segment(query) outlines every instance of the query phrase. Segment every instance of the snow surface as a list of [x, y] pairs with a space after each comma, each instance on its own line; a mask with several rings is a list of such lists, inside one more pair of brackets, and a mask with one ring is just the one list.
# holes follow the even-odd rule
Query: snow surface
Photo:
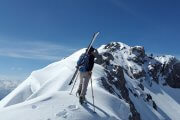
[[[100, 79], [103, 77], [107, 77], [105, 72], [107, 68], [97, 64], [96, 63], [94, 67], [92, 76], [95, 100], [95, 107], [96, 113], [93, 112], [92, 98], [91, 91], [91, 87], [89, 83], [86, 99], [87, 97], [87, 104], [83, 106], [79, 104], [78, 97], [75, 96], [79, 80], [76, 84], [72, 95], [69, 94], [72, 86], [69, 86], [68, 84], [72, 77], [75, 70], [76, 62], [79, 57], [86, 49], [83, 49], [76, 52], [70, 56], [60, 61], [53, 63], [42, 69], [35, 71], [21, 84], [13, 91], [0, 102], [0, 120], [14, 120], [15, 117], [18, 120], [128, 120], [132, 114], [130, 110], [130, 104], [123, 99], [118, 98], [118, 96], [109, 93], [101, 84]], [[144, 70], [148, 74], [148, 71], [153, 69], [151, 64], [155, 64], [155, 60], [147, 59], [147, 62], [142, 65], [142, 66], [129, 59], [133, 59], [137, 55], [131, 53], [131, 47], [123, 43], [118, 42], [120, 45], [120, 50], [112, 52], [114, 60], [110, 60], [110, 64], [121, 66], [126, 72], [124, 70], [124, 75], [126, 82], [126, 87], [129, 91], [129, 96], [134, 105], [142, 120], [180, 120], [180, 89], [176, 89], [153, 82], [151, 77], [146, 73], [146, 77], [138, 79], [135, 79], [133, 75], [134, 74], [142, 72]], [[164, 56], [160, 57], [154, 58], [162, 64], [173, 58], [172, 56]], [[102, 45], [98, 50], [101, 55], [105, 52], [109, 52], [108, 49], [104, 49], [105, 45]], [[146, 99], [146, 94], [150, 94], [152, 96], [152, 100], [148, 101]], [[153, 100], [157, 106], [157, 111], [153, 107]], [[138, 86], [141, 83], [144, 87], [144, 91]], [[113, 86], [112, 87], [118, 94], [118, 90]], [[159, 76], [161, 80], [165, 79], [161, 76]], [[113, 81], [118, 80], [115, 77]]]
[[88, 101], [87, 105], [81, 106], [79, 103], [78, 97], [75, 96], [75, 92], [79, 83], [77, 81], [74, 91], [72, 95], [68, 94], [70, 93], [71, 86], [68, 86], [68, 83], [72, 77], [75, 70], [75, 65], [77, 60], [81, 54], [84, 50], [84, 49], [75, 53], [69, 57], [65, 59], [58, 62], [52, 64], [40, 70], [35, 71], [18, 87], [11, 93], [0, 102], [0, 118], [3, 120], [11, 120], [15, 118], [19, 120], [57, 120], [61, 119], [72, 120], [115, 120], [127, 120], [130, 114], [131, 115], [130, 111], [129, 106], [126, 102], [110, 94], [98, 85], [98, 79], [103, 76], [103, 67], [96, 64], [93, 71], [93, 77], [92, 75], [95, 100], [95, 107], [96, 113], [93, 112], [92, 99], [90, 86], [88, 87], [87, 100]]
[[174, 56], [168, 55], [163, 55], [165, 56], [155, 57], [155, 59], [162, 63], [169, 62], [170, 60], [176, 58]]

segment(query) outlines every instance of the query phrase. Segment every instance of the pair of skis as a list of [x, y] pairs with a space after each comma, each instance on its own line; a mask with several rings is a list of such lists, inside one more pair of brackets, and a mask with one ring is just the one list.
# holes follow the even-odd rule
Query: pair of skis
[[[94, 34], [92, 39], [89, 45], [88, 46], [88, 47], [85, 54], [87, 54], [89, 51], [94, 42], [99, 34], [99, 32], [98, 32]], [[70, 82], [69, 83], [70, 86], [74, 81], [76, 77], [79, 70], [79, 68], [77, 66], [75, 73], [74, 73], [72, 78]]]

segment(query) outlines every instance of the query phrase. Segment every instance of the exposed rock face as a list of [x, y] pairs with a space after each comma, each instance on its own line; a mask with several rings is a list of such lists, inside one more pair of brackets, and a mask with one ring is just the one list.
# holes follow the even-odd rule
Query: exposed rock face
[[114, 42], [107, 44], [105, 47], [105, 49], [109, 49], [110, 52], [113, 52], [120, 49], [121, 47], [121, 45], [115, 42]]
[[128, 89], [127, 89], [125, 85], [126, 85], [126, 82], [124, 77], [123, 70], [120, 66], [113, 66], [112, 64], [113, 70], [113, 71], [108, 70], [106, 71], [107, 77], [109, 79], [102, 78], [102, 83], [103, 85], [106, 89], [107, 90], [111, 93], [118, 96], [121, 99], [125, 99], [128, 104], [129, 102], [131, 112], [132, 114], [132, 116], [129, 116], [129, 119], [132, 120], [140, 120], [140, 115], [135, 108], [135, 107], [132, 101], [130, 100], [129, 95]]
[[132, 73], [134, 78], [137, 79], [144, 77], [145, 77], [145, 73], [146, 74], [144, 70], [143, 69], [139, 71], [136, 71], [134, 72], [133, 68], [130, 68], [131, 72]]
[[[101, 65], [105, 68], [106, 77], [102, 77], [100, 81], [105, 89], [111, 93], [124, 100], [129, 104], [132, 115], [128, 116], [130, 120], [140, 120], [142, 116], [138, 113], [134, 103], [133, 99], [142, 99], [145, 104], [149, 105], [157, 111], [158, 111], [158, 107], [153, 98], [150, 94], [145, 91], [145, 87], [146, 87], [144, 83], [148, 83], [149, 87], [152, 87], [154, 83], [155, 84], [161, 84], [165, 85], [165, 83], [172, 87], [176, 88], [180, 88], [180, 62], [176, 59], [172, 57], [153, 57], [153, 55], [148, 56], [145, 53], [144, 47], [140, 46], [130, 47], [122, 43], [114, 42], [112, 42], [105, 46], [104, 46], [103, 50], [101, 50], [100, 54], [97, 54], [97, 58], [96, 63], [100, 64]], [[164, 82], [159, 82], [162, 80]], [[162, 83], [165, 82], [164, 84]]]
[[174, 60], [170, 62], [166, 65], [165, 69], [164, 74], [167, 74], [164, 76], [167, 76], [166, 79], [167, 84], [172, 87], [175, 88], [180, 88], [180, 62], [176, 60]]
[[98, 52], [96, 49], [94, 53], [95, 57], [95, 63], [100, 64], [100, 65], [104, 62], [101, 54], [100, 56]]
[[[120, 44], [116, 43], [111, 43], [106, 46], [105, 45], [105, 49], [108, 49], [109, 52], [105, 52], [100, 55], [103, 56], [98, 58], [102, 59], [98, 61], [102, 61], [101, 64], [106, 68], [106, 72], [105, 70], [107, 77], [105, 78], [101, 78], [102, 85], [104, 86], [106, 90], [107, 90], [111, 93], [117, 96], [121, 99], [125, 99], [126, 102], [129, 103], [132, 116], [129, 116], [129, 119], [132, 120], [141, 120], [140, 115], [135, 108], [134, 104], [133, 103], [129, 97], [129, 93], [127, 88], [126, 87], [126, 81], [124, 77], [123, 68], [120, 66], [111, 64], [110, 61], [110, 60], [114, 60], [114, 58], [112, 54], [112, 52], [116, 52], [114, 51], [121, 49]], [[123, 48], [124, 50], [124, 47]]]
[[153, 64], [149, 64], [148, 67], [149, 72], [148, 70], [149, 75], [153, 78], [153, 82], [154, 81], [157, 83], [159, 83], [159, 79], [158, 76], [159, 78], [159, 73], [161, 69], [161, 65], [163, 65], [157, 61]]
[[135, 55], [132, 59], [133, 61], [141, 65], [142, 64], [144, 63], [145, 52], [144, 47], [140, 46], [136, 46], [134, 47], [133, 47], [130, 49], [131, 53]]
[[178, 63], [176, 63], [173, 68], [174, 68], [173, 71], [173, 73], [172, 73], [174, 77], [173, 76], [174, 80], [174, 87], [176, 88], [180, 88], [180, 62]]
[[[168, 85], [167, 84], [171, 87], [174, 88], [180, 88], [180, 76], [179, 78], [180, 74], [180, 61], [175, 58], [176, 57], [170, 56], [168, 59], [163, 61], [160, 68], [159, 67], [160, 71], [160, 75], [163, 76], [166, 82], [167, 83], [162, 84], [164, 85]], [[164, 59], [167, 57], [165, 56], [161, 56], [160, 59]]]
[[132, 53], [137, 55], [137, 57], [139, 57], [144, 58], [145, 56], [145, 52], [144, 47], [140, 46], [136, 46], [131, 48]]

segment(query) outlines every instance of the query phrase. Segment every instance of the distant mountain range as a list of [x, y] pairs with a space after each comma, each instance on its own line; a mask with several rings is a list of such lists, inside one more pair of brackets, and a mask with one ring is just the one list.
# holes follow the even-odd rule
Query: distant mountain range
[[20, 85], [20, 81], [5, 80], [4, 80], [0, 80], [0, 101], [2, 99], [7, 95], [18, 86], [19, 83]]

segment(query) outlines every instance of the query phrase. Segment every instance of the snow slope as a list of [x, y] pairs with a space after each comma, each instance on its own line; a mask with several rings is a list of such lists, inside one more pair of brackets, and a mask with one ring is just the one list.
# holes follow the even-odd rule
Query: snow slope
[[[4, 120], [13, 120], [15, 116], [19, 120], [57, 120], [61, 119], [72, 120], [84, 120], [82, 119], [91, 120], [116, 120], [120, 118], [124, 119], [128, 119], [128, 114], [129, 112], [128, 105], [123, 102], [124, 101], [119, 101], [119, 99], [103, 91], [99, 90], [95, 90], [96, 92], [96, 113], [93, 112], [93, 108], [90, 94], [88, 91], [88, 98], [87, 96], [89, 102], [87, 105], [83, 106], [79, 105], [77, 97], [73, 95], [69, 95], [69, 91], [58, 91], [51, 94], [44, 95], [17, 105], [12, 106], [7, 108], [0, 112], [1, 113], [0, 117]], [[116, 110], [114, 109], [118, 109], [121, 111], [114, 111]]]
[[123, 43], [117, 42], [113, 42], [106, 45], [102, 45], [98, 50], [97, 58], [95, 66], [94, 66], [92, 78], [95, 97], [95, 105], [96, 113], [93, 112], [91, 89], [90, 83], [88, 87], [87, 100], [87, 105], [81, 106], [75, 94], [79, 80], [76, 84], [72, 95], [69, 94], [72, 86], [68, 85], [75, 71], [76, 62], [79, 57], [84, 51], [84, 49], [78, 51], [63, 60], [53, 63], [42, 69], [35, 71], [20, 85], [0, 102], [0, 118], [3, 120], [13, 120], [15, 117], [19, 120], [86, 120], [126, 120], [130, 119], [139, 120], [180, 120], [180, 88], [172, 88], [173, 84], [178, 82], [178, 76], [177, 78], [172, 75], [179, 76], [178, 69], [175, 71], [173, 67], [177, 62], [173, 56], [168, 56], [154, 57], [146, 55], [143, 47], [139, 46], [131, 47]]
[[61, 119], [72, 120], [72, 119], [83, 120], [85, 119], [90, 120], [100, 119], [105, 120], [109, 119], [110, 120], [128, 119], [129, 115], [131, 115], [128, 104], [124, 101], [117, 98], [117, 97], [110, 94], [99, 86], [97, 80], [103, 76], [103, 69], [100, 65], [95, 65], [93, 72], [93, 77], [92, 75], [95, 97], [96, 113], [93, 113], [91, 90], [92, 89], [88, 88], [87, 98], [88, 104], [84, 106], [79, 105], [78, 97], [74, 96], [78, 83], [77, 83], [73, 93], [73, 95], [69, 95], [70, 90], [72, 86], [68, 86], [68, 83], [74, 72], [74, 67], [77, 60], [80, 55], [84, 50], [82, 50], [75, 53], [71, 56], [65, 59], [58, 62], [52, 64], [48, 66], [43, 69], [33, 72], [30, 77], [29, 77], [17, 88], [10, 94], [1, 101], [0, 106], [1, 107], [0, 112], [0, 118], [4, 120], [12, 120], [15, 116], [20, 120], [40, 120], [38, 119], [47, 120], [57, 120]]

